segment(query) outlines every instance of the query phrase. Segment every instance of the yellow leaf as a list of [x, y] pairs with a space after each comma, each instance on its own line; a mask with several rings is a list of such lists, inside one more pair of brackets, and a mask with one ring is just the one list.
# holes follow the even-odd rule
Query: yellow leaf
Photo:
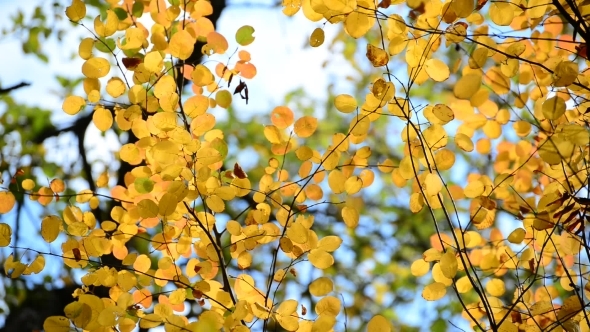
[[263, 132], [265, 137], [270, 143], [275, 144], [279, 144], [282, 142], [282, 138], [281, 131], [274, 125], [267, 125], [266, 127], [265, 125]]
[[358, 105], [357, 102], [353, 96], [346, 94], [341, 94], [337, 96], [336, 97], [334, 103], [337, 110], [343, 113], [350, 113], [357, 109]]
[[384, 316], [380, 315], [376, 315], [371, 318], [367, 325], [367, 332], [389, 332], [393, 331], [391, 324]]
[[319, 269], [326, 269], [333, 265], [334, 261], [334, 260], [333, 256], [324, 250], [320, 249], [314, 249], [309, 253], [308, 258], [309, 260], [313, 266]]
[[449, 78], [450, 74], [450, 71], [448, 67], [445, 63], [438, 59], [430, 59], [425, 62], [424, 67], [428, 76], [437, 82], [442, 82]]
[[5, 214], [11, 211], [14, 206], [16, 202], [15, 196], [10, 192], [3, 191], [1, 192], [0, 193], [0, 214]]
[[104, 132], [111, 128], [111, 127], [113, 123], [113, 117], [111, 111], [99, 106], [95, 110], [93, 114], [93, 122], [98, 129], [103, 132]]
[[323, 19], [323, 15], [313, 10], [310, 0], [302, 0], [302, 5], [303, 13], [306, 18], [312, 22], [316, 22], [322, 19]]
[[336, 323], [336, 319], [335, 316], [327, 314], [323, 314], [325, 315], [319, 315], [312, 325], [308, 331], [311, 330], [312, 332], [321, 331], [333, 331], [333, 328]]
[[151, 262], [150, 258], [146, 255], [142, 254], [137, 257], [137, 258], [133, 264], [133, 268], [138, 271], [141, 272], [147, 272], [151, 267]]
[[505, 284], [501, 279], [495, 278], [490, 280], [489, 280], [487, 284], [486, 285], [486, 289], [489, 294], [496, 297], [500, 297], [500, 296], [504, 295], [505, 291], [506, 291]]
[[169, 46], [169, 50], [171, 55], [181, 60], [185, 60], [193, 53], [195, 41], [191, 34], [185, 30], [180, 30], [172, 36]]
[[178, 202], [176, 198], [177, 197], [170, 193], [166, 193], [160, 198], [159, 205], [159, 209], [158, 213], [163, 216], [169, 216], [173, 214], [176, 209]]
[[153, 51], [148, 53], [147, 53], [144, 59], [144, 68], [150, 72], [151, 73], [158, 73], [161, 71], [164, 64], [162, 54], [158, 51]]
[[462, 133], [457, 133], [455, 137], [455, 144], [461, 149], [467, 152], [469, 152], [473, 151], [474, 147], [474, 145], [470, 137]]
[[356, 10], [346, 16], [344, 24], [345, 31], [353, 38], [359, 38], [363, 36], [372, 28], [375, 23], [375, 14], [374, 16], [375, 3], [374, 1], [358, 0], [357, 2], [358, 6]]
[[327, 296], [323, 298], [316, 304], [315, 311], [318, 315], [327, 315], [335, 317], [340, 313], [342, 304], [340, 300], [333, 296]]
[[43, 218], [41, 226], [41, 234], [44, 240], [49, 243], [53, 242], [59, 234], [60, 230], [60, 226], [62, 225], [62, 221], [59, 217], [51, 215], [52, 216], [47, 216]]
[[523, 241], [526, 234], [526, 232], [525, 230], [521, 228], [517, 228], [509, 234], [508, 239], [508, 241], [514, 244], [519, 244]]
[[546, 119], [551, 120], [556, 120], [562, 116], [565, 112], [566, 108], [566, 104], [564, 100], [557, 96], [547, 99], [542, 105], [542, 112]]
[[64, 101], [62, 105], [62, 110], [66, 113], [70, 115], [74, 115], [80, 112], [86, 106], [86, 102], [85, 101], [82, 97], [76, 96], [68, 96]]
[[108, 327], [113, 326], [116, 324], [116, 320], [117, 318], [114, 311], [113, 310], [114, 307], [105, 307], [99, 314], [97, 318], [97, 320], [98, 324], [104, 327]]
[[352, 176], [347, 179], [346, 180], [344, 184], [344, 188], [347, 194], [349, 195], [353, 195], [357, 193], [362, 189], [363, 185], [363, 181], [357, 176]]
[[[21, 182], [21, 185], [24, 190], [33, 190], [35, 186], [35, 182], [31, 179], [26, 179]], [[3, 201], [2, 197], [2, 193], [0, 193], [0, 201]]]
[[86, 14], [86, 7], [83, 1], [81, 0], [73, 0], [72, 5], [68, 6], [66, 9], [66, 15], [71, 21], [76, 22], [77, 22], [84, 18]]
[[318, 119], [311, 116], [305, 116], [298, 119], [295, 123], [293, 129], [296, 135], [302, 138], [310, 137], [314, 133], [318, 126]]
[[314, 47], [318, 47], [322, 45], [324, 41], [325, 37], [324, 30], [321, 28], [316, 28], [312, 33], [310, 36], [309, 41], [310, 46]]
[[548, 7], [548, 5], [552, 3], [552, 1], [550, 0], [529, 0], [527, 3], [527, 8], [526, 12], [527, 16], [531, 19], [536, 19], [542, 17], [545, 13]]
[[461, 18], [465, 18], [469, 16], [473, 11], [475, 7], [475, 2], [472, 0], [452, 0], [451, 3], [450, 8], [455, 12], [457, 16]]
[[339, 194], [345, 191], [345, 178], [341, 171], [337, 170], [333, 170], [329, 173], [328, 178], [328, 184], [330, 188], [334, 194]]
[[515, 12], [510, 3], [502, 2], [493, 2], [490, 6], [489, 13], [491, 18], [494, 23], [500, 26], [508, 26], [513, 22]]
[[292, 224], [291, 225], [287, 230], [286, 234], [289, 239], [295, 243], [302, 244], [306, 243], [308, 240], [308, 230], [301, 223], [297, 222]]
[[456, 283], [457, 291], [461, 294], [467, 293], [469, 291], [473, 288], [468, 276], [464, 276], [460, 278], [459, 278]]
[[443, 186], [443, 184], [440, 178], [437, 174], [429, 173], [428, 173], [424, 181], [425, 187], [427, 195], [432, 196], [436, 195], [442, 190]]
[[205, 113], [194, 118], [191, 124], [190, 128], [192, 133], [199, 136], [203, 135], [210, 130], [214, 128], [216, 121], [213, 115], [209, 113]]
[[441, 299], [446, 293], [446, 287], [443, 283], [439, 282], [435, 282], [435, 283], [430, 284], [425, 287], [422, 293], [422, 296], [425, 300], [430, 301], [435, 301]]
[[103, 37], [108, 37], [114, 34], [117, 30], [119, 24], [119, 20], [115, 12], [111, 10], [107, 10], [106, 15], [107, 13], [106, 19], [104, 23], [100, 20], [100, 16], [97, 16], [94, 21], [94, 28], [98, 36]]
[[193, 71], [191, 75], [194, 84], [198, 86], [205, 86], [211, 84], [213, 81], [213, 75], [209, 69], [203, 65], [202, 64], [198, 64]]
[[479, 196], [483, 194], [485, 189], [484, 185], [480, 180], [476, 180], [471, 182], [465, 187], [464, 192], [465, 196], [469, 198], [474, 198]]
[[440, 262], [440, 267], [443, 274], [446, 278], [450, 279], [454, 278], [457, 272], [458, 268], [458, 264], [457, 259], [455, 255], [455, 253], [450, 250], [447, 250], [442, 256]]
[[351, 207], [344, 207], [341, 212], [341, 213], [343, 220], [347, 227], [351, 228], [355, 228], [358, 225], [360, 216], [358, 212], [355, 208]]
[[140, 217], [143, 218], [152, 218], [157, 217], [159, 210], [158, 206], [153, 200], [149, 199], [142, 199], [137, 205], [139, 212]]
[[324, 250], [328, 252], [332, 252], [338, 249], [342, 243], [342, 239], [339, 237], [334, 235], [330, 235], [323, 238], [318, 242], [317, 247], [319, 249], [320, 249]]
[[140, 328], [147, 329], [153, 328], [158, 326], [162, 323], [162, 318], [157, 314], [148, 314], [141, 318], [140, 322], [139, 323]]
[[283, 8], [282, 12], [287, 16], [292, 16], [294, 15], [300, 10], [301, 6], [301, 0], [283, 0], [282, 3]]
[[209, 99], [205, 96], [201, 95], [197, 95], [191, 97], [186, 100], [184, 105], [183, 110], [189, 117], [194, 118], [205, 113], [209, 107]]
[[125, 84], [121, 79], [117, 77], [112, 77], [108, 82], [106, 88], [107, 93], [113, 98], [117, 98], [124, 94], [126, 90], [126, 88]]
[[443, 125], [446, 124], [454, 119], [454, 113], [452, 109], [446, 105], [442, 104], [437, 104], [433, 107], [432, 112], [435, 117], [439, 119], [441, 123], [439, 124]]
[[278, 314], [284, 316], [288, 316], [292, 314], [296, 311], [298, 304], [297, 300], [290, 299], [281, 303], [278, 308], [277, 311]]
[[106, 59], [98, 57], [94, 57], [85, 61], [82, 67], [82, 72], [86, 77], [91, 78], [100, 78], [105, 76], [109, 73], [110, 69], [110, 63]]
[[323, 296], [328, 294], [328, 293], [332, 292], [333, 288], [333, 282], [330, 278], [326, 277], [320, 277], [312, 282], [311, 284], [310, 282], [309, 289], [310, 293], [314, 296]]
[[424, 259], [418, 259], [411, 264], [410, 270], [413, 276], [419, 277], [424, 275], [428, 273], [430, 269], [430, 263], [425, 261]]
[[[132, 27], [125, 30], [125, 43], [123, 46], [118, 40], [117, 43], [118, 47], [123, 50], [130, 50], [137, 49], [141, 48], [146, 40], [146, 36], [144, 34], [143, 29]], [[162, 50], [160, 47], [158, 50]], [[156, 42], [153, 43], [156, 44]]]
[[481, 85], [481, 81], [482, 77], [477, 74], [467, 74], [462, 77], [455, 85], [453, 89], [454, 94], [457, 98], [462, 99], [470, 99], [479, 89]]
[[9, 245], [11, 241], [12, 231], [11, 227], [8, 224], [4, 223], [0, 223], [0, 247], [5, 247]]
[[281, 315], [277, 316], [277, 318], [278, 323], [287, 331], [297, 331], [299, 328], [299, 318], [294, 316], [286, 316]]
[[78, 50], [79, 55], [82, 59], [86, 60], [92, 57], [92, 51], [94, 46], [95, 40], [92, 38], [84, 38], [80, 43]]
[[366, 55], [367, 57], [374, 67], [378, 67], [385, 66], [389, 61], [389, 56], [386, 51], [380, 48], [374, 46], [370, 44], [367, 44], [367, 50]]
[[47, 332], [69, 332], [70, 330], [70, 321], [68, 318], [61, 316], [51, 316], [47, 318], [46, 318], [43, 325], [43, 329]]

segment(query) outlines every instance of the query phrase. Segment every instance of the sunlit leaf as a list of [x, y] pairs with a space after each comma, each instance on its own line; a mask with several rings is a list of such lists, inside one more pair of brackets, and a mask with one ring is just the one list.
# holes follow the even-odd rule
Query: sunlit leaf
[[94, 57], [85, 61], [82, 67], [82, 72], [86, 77], [91, 78], [100, 78], [105, 76], [109, 73], [110, 69], [110, 65], [109, 61], [103, 58], [98, 57]]
[[386, 51], [380, 48], [374, 46], [370, 44], [367, 44], [367, 50], [366, 55], [367, 57], [374, 67], [378, 67], [385, 66], [389, 61], [389, 56]]
[[316, 28], [312, 33], [310, 36], [309, 41], [310, 46], [314, 47], [318, 47], [322, 45], [324, 41], [325, 37], [324, 30], [320, 28]]
[[84, 18], [86, 14], [86, 6], [82, 0], [73, 0], [71, 5], [66, 8], [66, 15], [71, 21], [76, 22], [77, 22]]
[[255, 30], [252, 26], [246, 25], [241, 27], [237, 30], [235, 37], [236, 42], [242, 46], [246, 46], [250, 44], [254, 41], [255, 37], [254, 38], [253, 34]]
[[446, 286], [442, 283], [438, 282], [434, 282], [434, 283], [428, 285], [423, 289], [422, 296], [425, 300], [430, 301], [435, 301], [441, 299], [446, 293]]
[[5, 214], [11, 211], [15, 205], [16, 201], [15, 197], [11, 192], [1, 191], [0, 194], [0, 214]]

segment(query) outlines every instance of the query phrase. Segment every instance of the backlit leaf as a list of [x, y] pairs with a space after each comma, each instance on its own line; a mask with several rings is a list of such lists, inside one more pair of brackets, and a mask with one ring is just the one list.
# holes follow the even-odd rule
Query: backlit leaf
[[228, 43], [224, 36], [217, 32], [213, 31], [214, 32], [210, 32], [207, 36], [207, 45], [208, 45], [213, 49], [215, 53], [219, 54], [223, 54], [227, 51], [228, 47]]
[[459, 80], [455, 85], [453, 89], [454, 94], [457, 98], [462, 99], [470, 99], [479, 89], [481, 85], [481, 76], [476, 74], [467, 74], [459, 79]]
[[370, 44], [367, 44], [367, 50], [366, 55], [369, 60], [374, 67], [378, 67], [385, 66], [389, 61], [389, 56], [386, 51], [380, 48], [374, 46]]
[[314, 47], [318, 47], [322, 45], [325, 39], [324, 30], [320, 28], [316, 28], [312, 33], [310, 36], [309, 42], [310, 46]]
[[358, 105], [355, 98], [352, 96], [346, 94], [343, 94], [336, 96], [334, 103], [337, 110], [343, 113], [349, 113], [354, 111], [357, 109]]
[[195, 40], [186, 30], [180, 30], [172, 36], [169, 45], [169, 50], [171, 55], [181, 60], [185, 60], [193, 53]]
[[388, 319], [381, 315], [376, 315], [371, 318], [367, 325], [367, 332], [389, 332], [393, 331], [391, 324]]
[[47, 332], [69, 332], [70, 330], [70, 320], [65, 317], [61, 316], [51, 316], [47, 318], [46, 318], [43, 324], [43, 329]]
[[562, 116], [565, 112], [566, 108], [566, 104], [564, 100], [558, 96], [554, 96], [546, 100], [542, 105], [542, 112], [546, 119], [551, 120], [556, 120]]
[[91, 78], [100, 78], [105, 76], [109, 73], [110, 69], [110, 63], [106, 59], [98, 57], [94, 57], [85, 61], [82, 67], [82, 72], [86, 77]]
[[71, 5], [66, 8], [66, 15], [71, 21], [76, 22], [77, 22], [84, 18], [86, 14], [86, 6], [82, 0], [73, 0]]
[[436, 59], [430, 59], [425, 62], [424, 66], [426, 71], [430, 78], [437, 82], [442, 82], [449, 78], [450, 74], [450, 70], [446, 64], [440, 60]]
[[288, 107], [284, 106], [275, 107], [271, 113], [271, 121], [274, 125], [280, 129], [284, 129], [288, 127], [293, 123], [294, 119], [294, 115], [292, 111]]
[[0, 223], [0, 247], [5, 247], [9, 245], [11, 241], [12, 231], [11, 227], [8, 224], [4, 223]]
[[78, 113], [82, 110], [83, 110], [86, 105], [86, 104], [85, 100], [81, 97], [77, 96], [68, 96], [64, 101], [62, 105], [62, 110], [66, 113], [70, 115], [74, 115]]
[[16, 202], [15, 196], [10, 192], [5, 191], [1, 191], [0, 194], [0, 214], [5, 214], [11, 211], [14, 206]]
[[443, 283], [439, 282], [435, 282], [433, 283], [428, 285], [423, 289], [422, 296], [425, 300], [430, 301], [435, 301], [441, 299], [446, 293], [446, 287]]
[[61, 228], [62, 221], [59, 217], [55, 216], [47, 216], [42, 219], [41, 225], [41, 234], [44, 240], [49, 243], [53, 242], [57, 237], [60, 231], [60, 226]]
[[93, 115], [93, 122], [97, 128], [101, 131], [106, 131], [111, 128], [111, 127], [113, 123], [113, 117], [111, 111], [106, 109], [102, 107], [97, 107], [94, 112]]
[[246, 25], [241, 27], [237, 30], [235, 38], [237, 43], [243, 46], [247, 46], [253, 42], [255, 38], [252, 34], [256, 31], [255, 30], [252, 26]]
[[334, 263], [334, 257], [330, 254], [324, 250], [320, 249], [314, 249], [309, 253], [308, 258], [309, 260], [313, 266], [319, 269], [326, 269], [333, 265]]
[[333, 291], [333, 286], [334, 286], [333, 282], [330, 278], [326, 277], [320, 277], [312, 282], [311, 284], [310, 282], [309, 289], [310, 293], [314, 296], [324, 296]]

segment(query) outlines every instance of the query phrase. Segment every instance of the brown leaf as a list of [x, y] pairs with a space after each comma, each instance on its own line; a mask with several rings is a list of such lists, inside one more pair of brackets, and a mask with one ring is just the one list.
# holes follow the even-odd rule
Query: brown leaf
[[233, 94], [239, 93], [240, 97], [244, 100], [245, 99], [246, 100], [246, 104], [248, 104], [249, 97], [248, 94], [248, 88], [245, 82], [240, 80], [240, 82], [238, 86], [235, 89]]
[[367, 44], [367, 50], [366, 55], [367, 57], [371, 62], [374, 67], [378, 67], [385, 66], [389, 61], [389, 56], [386, 51], [380, 48], [374, 46], [370, 44]]
[[73, 248], [72, 251], [76, 262], [79, 262], [81, 259], [81, 254], [79, 248]]
[[142, 61], [142, 59], [133, 57], [129, 58], [130, 57], [126, 57], [122, 59], [123, 64], [127, 70], [134, 70]]
[[476, 11], [477, 10], [479, 10], [485, 6], [485, 4], [489, 1], [487, 0], [478, 0], [477, 3]]
[[240, 179], [244, 179], [248, 177], [246, 173], [243, 170], [238, 163], [235, 163], [233, 172], [235, 176], [239, 178]]
[[391, 4], [391, 0], [382, 0], [378, 5], [379, 8], [389, 8]]

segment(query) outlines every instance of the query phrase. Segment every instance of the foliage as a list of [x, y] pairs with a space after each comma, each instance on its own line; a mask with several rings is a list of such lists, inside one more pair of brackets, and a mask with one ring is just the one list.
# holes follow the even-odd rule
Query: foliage
[[[117, 151], [122, 167], [129, 167], [115, 183], [105, 171], [84, 190], [73, 192], [62, 170], [45, 187], [17, 165], [0, 197], [0, 213], [8, 213], [26, 196], [43, 206], [59, 206], [41, 219], [41, 239], [61, 244], [61, 254], [27, 248], [35, 257], [8, 256], [3, 269], [11, 279], [43, 271], [46, 257], [58, 255], [69, 269], [83, 273], [74, 301], [65, 307], [63, 316], [50, 316], [43, 325], [46, 331], [69, 331], [72, 324], [76, 329], [129, 331], [163, 325], [167, 331], [240, 331], [282, 329], [289, 331], [326, 331], [345, 328], [390, 331], [396, 318], [395, 308], [383, 309], [384, 297], [409, 288], [407, 280], [425, 281], [420, 291], [424, 300], [441, 302], [438, 311], [459, 312], [473, 329], [500, 331], [589, 330], [587, 267], [590, 255], [586, 229], [589, 134], [587, 126], [589, 75], [585, 40], [589, 39], [586, 2], [541, 0], [497, 2], [463, 0], [393, 1], [341, 0], [283, 1], [283, 13], [290, 17], [301, 11], [309, 21], [325, 23], [309, 35], [309, 46], [339, 49], [360, 77], [357, 92], [332, 96], [325, 118], [302, 106], [296, 92], [288, 105], [278, 105], [261, 120], [235, 129], [233, 105], [249, 102], [248, 83], [257, 76], [256, 57], [248, 52], [248, 45], [256, 42], [254, 27], [244, 26], [231, 37], [214, 31], [213, 6], [207, 0], [133, 1], [114, 2], [88, 26], [86, 2], [73, 0], [65, 16], [90, 35], [79, 44], [84, 95], [71, 94], [63, 99], [63, 112], [79, 116], [83, 130], [91, 122], [98, 130], [133, 137]], [[10, 224], [0, 222], [0, 245], [15, 249]], [[236, 160], [245, 154], [255, 154], [256, 166], [244, 169]], [[326, 22], [342, 28], [327, 46]], [[394, 255], [385, 259], [378, 254], [395, 241]], [[394, 235], [385, 229], [392, 214], [396, 217]], [[191, 60], [196, 51], [206, 56], [206, 63]], [[138, 18], [149, 17], [154, 23], [148, 30]], [[198, 306], [190, 320], [182, 313], [194, 305]], [[230, 121], [217, 120], [218, 112], [227, 112]], [[403, 207], [390, 204], [394, 195], [404, 202]], [[437, 320], [431, 329], [447, 329]], [[367, 198], [379, 196], [377, 205]]]

